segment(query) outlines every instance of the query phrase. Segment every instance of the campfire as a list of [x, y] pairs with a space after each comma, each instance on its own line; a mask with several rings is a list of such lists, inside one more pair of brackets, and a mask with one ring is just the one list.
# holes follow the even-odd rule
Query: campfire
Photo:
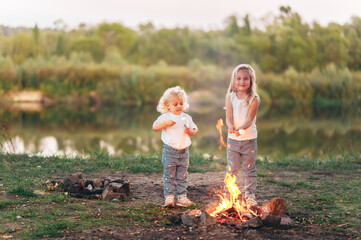
[[250, 205], [246, 205], [244, 201], [239, 200], [238, 198], [241, 194], [241, 192], [236, 184], [236, 176], [232, 176], [228, 173], [227, 173], [224, 181], [229, 193], [230, 194], [223, 196], [219, 194], [220, 202], [214, 211], [211, 212], [210, 215], [217, 218], [217, 222], [223, 223], [232, 219], [237, 219], [240, 223], [248, 220], [259, 215], [259, 208], [255, 206], [251, 207]]

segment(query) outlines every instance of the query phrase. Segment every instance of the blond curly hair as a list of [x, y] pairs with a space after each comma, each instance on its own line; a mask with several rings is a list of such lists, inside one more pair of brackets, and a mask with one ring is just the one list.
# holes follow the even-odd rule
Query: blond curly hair
[[170, 111], [169, 106], [169, 100], [171, 96], [177, 95], [183, 102], [184, 111], [187, 111], [189, 108], [188, 97], [186, 93], [180, 86], [176, 86], [176, 87], [169, 88], [166, 90], [161, 98], [157, 107], [157, 111], [163, 114]]

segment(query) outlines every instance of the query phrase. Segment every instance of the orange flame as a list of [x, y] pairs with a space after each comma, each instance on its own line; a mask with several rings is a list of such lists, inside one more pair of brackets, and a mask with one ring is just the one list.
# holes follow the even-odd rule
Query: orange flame
[[236, 184], [236, 176], [232, 176], [231, 174], [227, 173], [224, 181], [229, 192], [229, 199], [224, 197], [220, 195], [221, 201], [217, 207], [210, 215], [214, 217], [216, 214], [233, 207], [237, 212], [240, 217], [242, 212], [248, 212], [247, 206], [246, 205], [243, 201], [241, 202], [237, 199], [241, 192]]
[[217, 123], [216, 127], [218, 130], [220, 134], [220, 143], [219, 150], [221, 150], [222, 146], [226, 148], [227, 147], [224, 141], [223, 135], [222, 134], [222, 130], [223, 122], [222, 118], [220, 118]]

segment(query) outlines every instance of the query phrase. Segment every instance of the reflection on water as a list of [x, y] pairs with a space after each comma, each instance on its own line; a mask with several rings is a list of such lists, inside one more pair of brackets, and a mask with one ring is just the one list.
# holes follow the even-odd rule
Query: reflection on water
[[[11, 108], [0, 110], [1, 121], [7, 125], [9, 132], [0, 134], [0, 148], [2, 152], [7, 153], [25, 154], [43, 156], [86, 156], [88, 152], [101, 151], [106, 152], [110, 155], [118, 155], [137, 152], [143, 153], [158, 151], [162, 148], [160, 133], [152, 131], [152, 123], [159, 115], [156, 111], [154, 106], [139, 108], [113, 107], [103, 107], [95, 112], [85, 108], [74, 109], [67, 107], [58, 106], [39, 111], [24, 112], [15, 108]], [[262, 106], [257, 116], [259, 155], [276, 154], [307, 154], [316, 155], [331, 151], [350, 150], [360, 151], [356, 146], [361, 146], [361, 123], [359, 111], [338, 108], [334, 109], [310, 109], [306, 108], [286, 109], [266, 108]], [[203, 111], [196, 112], [194, 108], [190, 114], [199, 128], [199, 132], [192, 138], [194, 151], [214, 154], [219, 153], [219, 134], [216, 128], [216, 123], [219, 118], [225, 119], [225, 111], [221, 108], [216, 108], [211, 111]], [[223, 127], [223, 133], [226, 137], [226, 127]]]
[[64, 140], [64, 149], [59, 149], [58, 143], [56, 138], [52, 136], [48, 136], [41, 139], [37, 148], [34, 143], [30, 142], [26, 147], [23, 139], [17, 135], [16, 137], [8, 140], [2, 143], [2, 152], [8, 154], [24, 154], [40, 156], [46, 157], [49, 156], [67, 156], [71, 157], [82, 156], [78, 151], [73, 148], [70, 140]]

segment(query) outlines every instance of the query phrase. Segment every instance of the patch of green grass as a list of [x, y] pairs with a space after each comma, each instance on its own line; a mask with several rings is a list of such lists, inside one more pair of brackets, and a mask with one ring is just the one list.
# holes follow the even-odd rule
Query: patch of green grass
[[326, 170], [331, 172], [338, 171], [347, 171], [361, 167], [361, 162], [360, 158], [359, 153], [355, 152], [345, 152], [340, 154], [332, 153], [323, 155], [316, 158], [307, 156], [287, 155], [289, 156], [273, 155], [265, 156], [263, 161], [257, 160], [257, 165], [261, 166], [265, 166], [272, 169], [283, 168], [287, 168], [301, 170]]
[[43, 217], [43, 215], [39, 210], [38, 208], [31, 208], [24, 211], [24, 218], [28, 219], [32, 219], [36, 220]]
[[16, 208], [13, 208], [7, 211], [3, 211], [1, 214], [1, 217], [8, 218], [8, 219], [17, 220], [17, 216], [21, 216], [21, 209], [20, 211], [18, 207], [14, 207]]
[[295, 184], [285, 183], [287, 182], [282, 181], [280, 182], [279, 183], [280, 187], [281, 186], [290, 188], [292, 190], [301, 189], [299, 188], [315, 189], [316, 187], [305, 182], [301, 181], [299, 181]]
[[310, 176], [307, 178], [310, 180], [320, 180], [320, 177]]
[[18, 200], [0, 200], [0, 209], [10, 207], [8, 206], [13, 206], [24, 203], [26, 201]]
[[266, 177], [265, 179], [264, 177], [264, 180], [270, 183], [275, 183], [276, 185], [277, 181], [276, 180], [270, 177]]
[[208, 171], [203, 169], [190, 167], [188, 169], [189, 172], [208, 172]]
[[57, 192], [57, 193], [51, 195], [50, 198], [52, 202], [55, 202], [59, 204], [64, 204], [64, 203], [72, 201], [72, 200], [69, 196], [64, 194], [65, 193], [61, 193]]
[[[313, 189], [304, 184], [298, 184], [301, 187], [294, 191], [290, 191], [285, 193], [284, 197], [288, 204], [286, 209], [291, 215], [291, 217], [307, 229], [307, 225], [312, 224], [317, 224], [321, 226], [323, 234], [331, 234], [337, 232], [351, 232], [350, 237], [355, 236], [351, 233], [360, 231], [360, 211], [355, 209], [360, 209], [361, 192], [356, 190], [361, 186], [357, 170], [351, 170], [347, 173], [341, 174], [327, 174], [327, 171], [318, 173], [323, 173], [323, 177], [318, 179], [314, 179], [313, 183], [317, 185], [317, 188]], [[296, 188], [297, 184], [291, 184], [284, 181], [278, 185], [290, 188]], [[314, 176], [312, 171], [304, 174]]]
[[38, 228], [30, 233], [30, 237], [34, 239], [41, 238], [48, 238], [61, 237], [65, 234], [62, 233], [62, 230], [64, 230], [68, 228], [73, 228], [76, 224], [75, 222], [67, 221], [64, 220], [56, 222], [52, 223], [43, 223], [45, 224], [38, 227]]
[[11, 188], [9, 191], [10, 195], [11, 194], [27, 197], [35, 197], [36, 195], [33, 190], [26, 188], [23, 186], [18, 186], [14, 188]]
[[68, 211], [72, 212], [75, 211], [82, 211], [86, 210], [86, 206], [85, 205], [87, 204], [79, 204], [76, 203], [72, 204], [64, 204], [64, 206], [61, 206]]

